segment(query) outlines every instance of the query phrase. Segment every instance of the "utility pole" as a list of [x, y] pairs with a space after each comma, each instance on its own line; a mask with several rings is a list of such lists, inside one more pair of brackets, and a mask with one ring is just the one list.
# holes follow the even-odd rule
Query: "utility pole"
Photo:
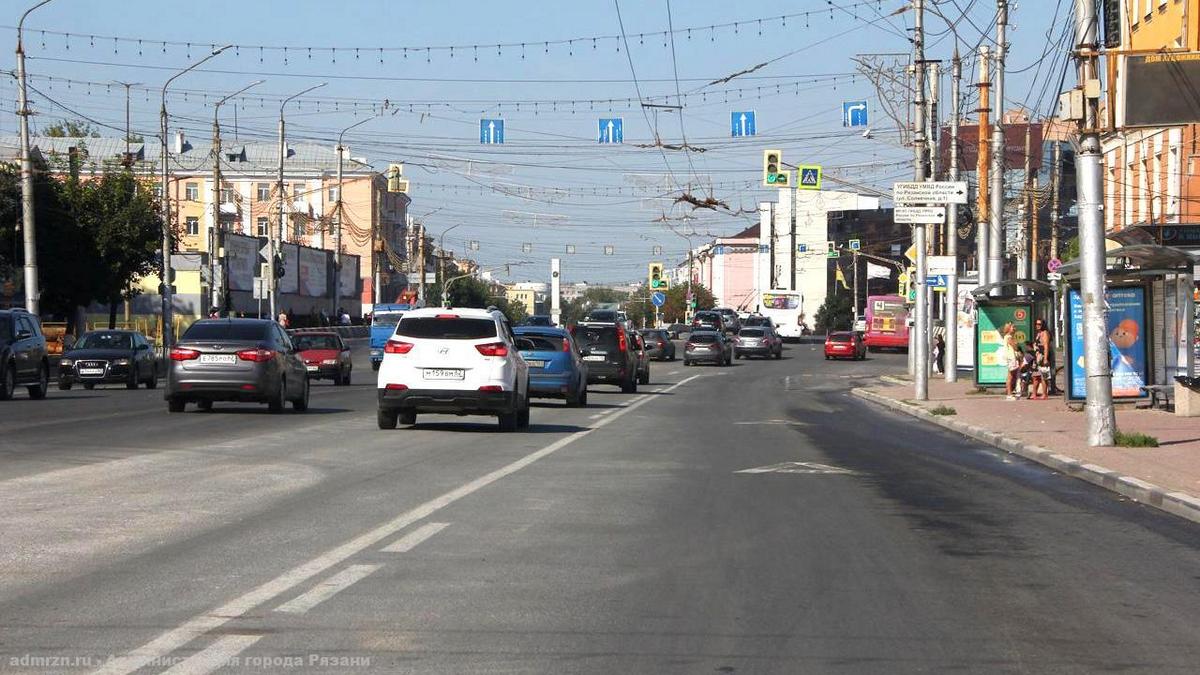
[[[368, 117], [345, 128], [339, 134], [336, 148], [337, 156], [337, 198], [334, 209], [336, 221], [334, 232], [334, 279], [332, 304], [334, 313], [337, 314], [340, 304], [341, 282], [343, 215], [344, 211], [343, 202], [343, 192], [344, 188], [343, 175], [343, 165], [346, 148], [343, 142], [344, 136], [347, 132], [356, 127], [378, 118], [376, 117]], [[324, 238], [322, 233], [322, 248], [324, 245]]]
[[[915, 332], [910, 332], [910, 350], [914, 355], [914, 383], [916, 400], [928, 400], [929, 348], [929, 317], [928, 306], [926, 230], [925, 225], [914, 225], [913, 236], [917, 257], [916, 265]], [[921, 182], [927, 180], [925, 154], [928, 150], [925, 134], [926, 119], [924, 41], [924, 0], [913, 0], [914, 20], [913, 62], [914, 66], [914, 181]]]
[[[221, 141], [219, 119], [219, 108], [228, 100], [265, 81], [259, 80], [219, 100], [214, 107], [212, 152], [213, 152], [212, 189], [213, 215], [208, 237], [209, 253], [210, 308], [215, 308], [219, 311], [223, 308], [225, 277], [225, 270], [223, 262], [223, 252], [224, 238], [220, 222], [221, 171], [220, 166], [222, 145]], [[220, 281], [218, 281], [218, 270], [220, 270]]]
[[1038, 204], [1039, 184], [1039, 177], [1035, 172], [1031, 179], [1030, 212], [1031, 216], [1029, 258], [1029, 277], [1036, 280], [1040, 278], [1039, 268], [1040, 264], [1039, 248], [1040, 244], [1040, 217]]
[[320, 83], [286, 98], [281, 102], [278, 123], [278, 160], [276, 188], [279, 200], [277, 213], [278, 221], [273, 231], [269, 233], [269, 254], [268, 258], [269, 288], [269, 304], [270, 318], [274, 319], [278, 317], [278, 276], [276, 268], [276, 262], [281, 250], [281, 244], [284, 239], [284, 206], [286, 198], [283, 185], [284, 173], [284, 163], [286, 156], [284, 109], [289, 102], [311, 91], [323, 87], [327, 83]]
[[35, 231], [35, 210], [34, 181], [30, 142], [29, 118], [32, 113], [28, 108], [27, 81], [25, 67], [25, 55], [23, 47], [23, 24], [27, 15], [52, 0], [44, 0], [25, 11], [18, 22], [16, 50], [16, 73], [18, 81], [18, 113], [20, 124], [21, 184], [22, 222], [25, 306], [31, 314], [38, 315], [40, 292], [38, 277], [37, 255]]
[[[926, 139], [928, 147], [928, 171], [927, 176], [929, 180], [938, 180], [941, 173], [939, 147], [940, 125], [940, 111], [939, 107], [941, 78], [940, 61], [933, 60], [927, 65], [928, 100], [926, 126]], [[930, 224], [927, 228], [927, 239], [931, 253], [938, 254], [942, 249], [943, 241], [939, 226]]]
[[[1006, 32], [1008, 17], [1008, 0], [997, 0], [997, 49], [995, 61], [995, 90], [992, 140], [991, 207], [990, 211], [988, 252], [989, 282], [994, 283], [1003, 280], [1005, 239], [1004, 222], [1004, 189], [1006, 144], [1004, 134], [1004, 113], [1005, 109], [1004, 92], [1006, 56], [1007, 49]], [[992, 294], [999, 295], [1001, 289], [995, 289]]]
[[859, 316], [859, 301], [858, 278], [858, 265], [859, 257], [857, 251], [852, 251], [853, 297], [853, 314], [854, 322], [857, 323]]
[[[946, 224], [945, 253], [955, 260], [955, 273], [948, 277], [945, 301], [944, 321], [945, 325], [944, 374], [946, 382], [953, 383], [957, 381], [957, 344], [958, 272], [957, 243], [958, 205], [948, 203]], [[950, 105], [950, 140], [948, 178], [951, 182], [959, 179], [959, 107], [960, 87], [962, 74], [961, 61], [956, 45], [952, 59]]]
[[1076, 157], [1079, 222], [1081, 299], [1083, 304], [1083, 335], [1086, 378], [1086, 419], [1089, 446], [1110, 446], [1114, 444], [1115, 414], [1113, 410], [1107, 326], [1104, 227], [1101, 210], [1103, 196], [1098, 101], [1099, 94], [1097, 20], [1095, 3], [1090, 0], [1075, 0], [1075, 54], [1078, 84], [1084, 91], [1084, 118], [1080, 128], [1079, 146]]
[[218, 55], [233, 45], [227, 45], [218, 49], [169, 78], [164, 84], [161, 91], [160, 120], [161, 203], [163, 226], [161, 248], [161, 283], [160, 287], [162, 332], [162, 356], [164, 360], [168, 358], [173, 339], [173, 275], [171, 267], [172, 225], [170, 206], [169, 174], [168, 115], [166, 107], [166, 96], [168, 88], [174, 80]]
[[417, 224], [418, 250], [418, 273], [419, 277], [418, 288], [418, 296], [420, 301], [424, 304], [426, 297], [426, 282], [425, 277], [426, 273], [425, 240], [425, 233], [423, 224]]
[[990, 49], [985, 45], [979, 48], [979, 67], [978, 84], [980, 103], [978, 117], [977, 192], [977, 212], [976, 263], [979, 287], [996, 280], [989, 278], [988, 270], [990, 189], [990, 171], [991, 165], [989, 132], [990, 128]]
[[1059, 255], [1059, 249], [1060, 203], [1059, 198], [1061, 175], [1061, 143], [1055, 140], [1053, 150], [1053, 163], [1050, 176], [1051, 186], [1051, 238], [1049, 255], [1051, 259], [1057, 259]]
[[1021, 231], [1018, 237], [1017, 270], [1017, 279], [1026, 279], [1031, 278], [1030, 265], [1030, 252], [1032, 237], [1032, 208], [1035, 203], [1032, 193], [1032, 147], [1031, 120], [1027, 120], [1024, 145], [1024, 179], [1021, 193], [1024, 213], [1021, 223]]

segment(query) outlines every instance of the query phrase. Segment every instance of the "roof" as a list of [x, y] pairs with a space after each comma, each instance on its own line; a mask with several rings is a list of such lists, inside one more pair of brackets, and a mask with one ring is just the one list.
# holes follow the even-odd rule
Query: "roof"
[[[1110, 249], [1105, 252], [1107, 269], [1120, 269], [1132, 273], [1153, 274], [1174, 271], [1188, 271], [1194, 269], [1198, 258], [1182, 248], [1152, 244], [1133, 244]], [[1081, 262], [1077, 259], [1062, 265], [1059, 272], [1065, 276], [1079, 276]]]
[[497, 311], [477, 308], [437, 307], [430, 307], [422, 308], [410, 311], [406, 314], [406, 318], [424, 318], [435, 317], [452, 312], [460, 317], [471, 318], [493, 318]]

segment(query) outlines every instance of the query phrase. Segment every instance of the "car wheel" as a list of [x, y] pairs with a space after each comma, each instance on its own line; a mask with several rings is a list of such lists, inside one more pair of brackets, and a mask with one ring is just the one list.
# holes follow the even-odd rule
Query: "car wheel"
[[377, 361], [373, 361], [371, 365], [373, 371], [379, 371], [381, 366], [381, 362]]
[[416, 424], [417, 420], [417, 412], [400, 412], [398, 416], [399, 422], [401, 424], [410, 426]]
[[621, 389], [623, 393], [632, 393], [636, 392], [637, 388], [637, 382], [636, 378], [630, 378], [629, 380], [621, 384]]
[[59, 390], [64, 391], [68, 391], [72, 389], [72, 383], [68, 382], [60, 382], [58, 385]]
[[379, 429], [386, 430], [396, 429], [398, 420], [398, 413], [393, 410], [389, 410], [380, 408], [377, 412], [377, 425]]
[[212, 412], [214, 405], [213, 401], [209, 400], [198, 400], [197, 403], [197, 407], [200, 411], [205, 412]]
[[3, 371], [0, 375], [0, 400], [9, 400], [13, 398], [15, 387], [15, 375], [14, 368], [11, 364], [3, 367]]
[[579, 407], [586, 407], [588, 402], [588, 391], [586, 385], [582, 389], [582, 391], [579, 400]]
[[517, 427], [523, 429], [528, 428], [530, 425], [531, 407], [529, 397], [526, 396], [523, 407], [521, 409], [517, 414]]
[[186, 402], [184, 399], [177, 397], [168, 398], [168, 411], [171, 413], [181, 413], [185, 411], [186, 406]]
[[514, 432], [518, 427], [518, 415], [516, 411], [511, 411], [513, 412], [501, 413], [498, 417], [498, 423], [500, 431], [505, 432]]
[[157, 365], [152, 367], [150, 377], [145, 381], [145, 385], [147, 389], [154, 389], [157, 387], [158, 377], [158, 369]]
[[644, 374], [639, 374], [638, 381], [639, 385], [650, 385], [650, 374], [648, 369]]
[[693, 364], [690, 360], [684, 359], [683, 364], [685, 367], [689, 367]]
[[279, 384], [278, 390], [274, 397], [268, 402], [268, 409], [270, 413], [275, 414], [282, 413], [285, 405], [286, 390], [285, 383], [282, 379]]
[[309, 379], [305, 377], [302, 396], [292, 401], [293, 410], [297, 412], [304, 412], [309, 408], [310, 383]]
[[133, 368], [125, 384], [126, 388], [133, 390], [137, 389], [139, 383], [136, 377], [136, 368]]
[[49, 389], [49, 372], [47, 364], [42, 364], [40, 367], [38, 383], [32, 386], [27, 387], [28, 394], [31, 399], [40, 400], [45, 398]]
[[782, 359], [782, 350], [780, 350], [775, 353], [775, 359], [778, 360]]
[[577, 386], [573, 392], [567, 394], [566, 399], [566, 403], [567, 407], [580, 407], [582, 404], [586, 387], [582, 386]]

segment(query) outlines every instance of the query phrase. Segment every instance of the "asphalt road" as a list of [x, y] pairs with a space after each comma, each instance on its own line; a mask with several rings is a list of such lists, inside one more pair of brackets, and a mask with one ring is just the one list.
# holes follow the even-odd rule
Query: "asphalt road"
[[880, 355], [864, 362], [825, 362], [817, 345], [792, 345], [783, 361], [737, 363], [727, 368], [653, 364], [653, 384], [633, 396], [596, 386], [586, 410], [551, 402], [535, 407], [530, 431], [503, 435], [485, 418], [422, 417], [417, 428], [386, 432], [375, 429], [373, 375], [360, 349], [353, 387], [315, 386], [309, 414], [269, 415], [258, 406], [220, 405], [213, 413], [167, 414], [160, 390], [51, 391], [48, 400], [0, 403], [0, 672], [238, 673], [996, 673], [1195, 672], [1200, 661], [1200, 528], [966, 440], [877, 409], [848, 395], [851, 385], [903, 367], [902, 355]]

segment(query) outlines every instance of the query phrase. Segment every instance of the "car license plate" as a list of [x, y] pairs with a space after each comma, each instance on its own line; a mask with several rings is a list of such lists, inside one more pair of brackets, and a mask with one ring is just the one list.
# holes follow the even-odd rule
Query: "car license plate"
[[81, 368], [78, 373], [82, 376], [103, 376], [105, 372], [103, 368]]
[[318, 371], [318, 366], [316, 365], [307, 365], [306, 367], [308, 372], [314, 372]]
[[544, 368], [547, 362], [544, 360], [527, 360], [528, 367], [539, 368]]
[[423, 378], [426, 380], [461, 380], [465, 379], [465, 371], [462, 369], [451, 369], [425, 368], [423, 371]]
[[199, 362], [203, 364], [227, 364], [227, 365], [236, 363], [237, 355], [229, 354], [201, 354], [199, 360]]
[[601, 354], [592, 354], [584, 357], [583, 358], [584, 361], [600, 362], [605, 360], [605, 355]]

